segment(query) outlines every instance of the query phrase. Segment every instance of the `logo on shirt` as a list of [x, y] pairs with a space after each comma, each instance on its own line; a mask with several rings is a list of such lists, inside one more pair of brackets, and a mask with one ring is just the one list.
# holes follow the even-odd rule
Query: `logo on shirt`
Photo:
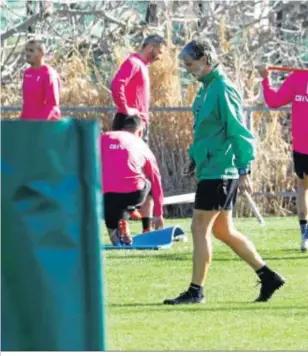
[[123, 150], [126, 148], [120, 144], [110, 144], [109, 148], [112, 150]]
[[295, 101], [298, 102], [304, 102], [308, 103], [308, 82], [307, 81], [306, 89], [306, 93], [307, 95], [296, 95], [295, 97]]
[[308, 103], [308, 95], [296, 95], [295, 97], [295, 101], [298, 102], [304, 102]]

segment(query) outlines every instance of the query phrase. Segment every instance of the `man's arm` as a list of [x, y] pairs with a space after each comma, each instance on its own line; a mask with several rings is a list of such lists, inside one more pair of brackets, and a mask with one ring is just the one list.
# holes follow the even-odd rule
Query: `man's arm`
[[152, 187], [152, 194], [154, 202], [154, 209], [153, 213], [155, 217], [159, 217], [163, 215], [163, 190], [161, 182], [161, 177], [156, 159], [154, 155], [147, 146], [147, 156], [144, 167], [144, 171], [146, 178], [150, 180]]
[[262, 84], [263, 89], [264, 99], [267, 105], [271, 108], [276, 108], [289, 104], [293, 101], [294, 96], [293, 83], [293, 75], [291, 74], [292, 75], [288, 76], [279, 89], [275, 90], [276, 89], [272, 88], [270, 82], [269, 77], [267, 77], [263, 79]]
[[267, 105], [271, 108], [277, 108], [281, 106], [289, 104], [293, 101], [294, 97], [294, 73], [291, 73], [286, 79], [278, 90], [271, 87], [269, 76], [270, 76], [270, 72], [266, 64], [263, 64], [256, 67], [259, 72], [260, 76], [263, 78], [262, 83], [264, 99]]
[[138, 71], [139, 67], [137, 63], [128, 58], [122, 65], [114, 77], [111, 84], [111, 91], [113, 99], [120, 113], [133, 115], [137, 113], [131, 113], [127, 103], [127, 100], [125, 94], [125, 87]]
[[44, 87], [45, 93], [45, 104], [39, 116], [43, 119], [52, 119], [56, 117], [58, 117], [59, 101], [60, 93], [60, 81], [58, 76], [56, 73], [50, 72], [45, 79]]
[[219, 107], [221, 116], [225, 126], [226, 135], [230, 139], [235, 157], [235, 164], [238, 169], [248, 169], [255, 156], [255, 147], [254, 138], [252, 134], [245, 126], [242, 121], [243, 114], [242, 109], [242, 104], [240, 96], [233, 88], [225, 87], [221, 89], [219, 96]]

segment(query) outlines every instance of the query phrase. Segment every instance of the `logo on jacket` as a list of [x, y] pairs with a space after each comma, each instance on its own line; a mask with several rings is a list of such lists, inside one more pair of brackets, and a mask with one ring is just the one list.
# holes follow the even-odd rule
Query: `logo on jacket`
[[296, 95], [295, 97], [295, 101], [298, 102], [304, 102], [308, 103], [308, 95]]
[[122, 150], [126, 148], [120, 144], [110, 144], [109, 148], [112, 150]]
[[308, 103], [308, 82], [307, 81], [306, 89], [306, 93], [307, 95], [296, 95], [295, 97], [295, 101], [298, 102], [304, 102]]

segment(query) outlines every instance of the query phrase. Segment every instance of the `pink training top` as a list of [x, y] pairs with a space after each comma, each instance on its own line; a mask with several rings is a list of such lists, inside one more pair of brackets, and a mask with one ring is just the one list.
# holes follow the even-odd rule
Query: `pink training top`
[[163, 212], [163, 191], [161, 182], [161, 178], [157, 162], [154, 155], [146, 144], [140, 138], [129, 132], [123, 131], [111, 131], [102, 134], [100, 142], [102, 162], [103, 189], [104, 193], [125, 193], [134, 192], [138, 190], [142, 190], [145, 186], [145, 179], [150, 180], [152, 187], [152, 194], [154, 202], [154, 216], [162, 216]]
[[127, 114], [130, 107], [139, 110], [139, 117], [145, 122], [149, 121], [150, 90], [150, 84], [148, 68], [147, 64], [142, 57], [141, 57], [136, 53], [128, 57], [124, 62], [114, 77], [111, 84], [111, 90], [113, 99], [119, 113]]
[[265, 101], [268, 106], [272, 108], [275, 108], [292, 103], [292, 122], [291, 120], [293, 143], [293, 150], [299, 153], [308, 154], [308, 72], [292, 72], [286, 79], [282, 85], [278, 90], [275, 90], [270, 86], [269, 79], [265, 78], [262, 82]]
[[61, 118], [59, 105], [60, 80], [56, 71], [51, 67], [47, 65], [43, 65], [37, 69], [31, 67], [24, 71], [22, 88], [23, 100], [22, 112], [20, 118], [27, 120], [35, 119], [44, 120], [57, 120]]

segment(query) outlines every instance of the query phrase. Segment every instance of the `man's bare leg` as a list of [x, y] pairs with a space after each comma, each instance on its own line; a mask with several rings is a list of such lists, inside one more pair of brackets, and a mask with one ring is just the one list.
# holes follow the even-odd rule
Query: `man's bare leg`
[[265, 266], [265, 263], [261, 257], [256, 250], [256, 249], [252, 242], [245, 236], [234, 228], [232, 216], [232, 210], [228, 211], [224, 211], [220, 213], [215, 222], [213, 228], [213, 233], [216, 238], [222, 241], [226, 244], [240, 257], [252, 267], [255, 271]]
[[172, 299], [166, 299], [163, 304], [201, 303], [204, 300], [203, 287], [212, 258], [212, 248], [211, 233], [213, 225], [219, 213], [218, 211], [209, 211], [197, 210], [195, 209], [193, 213], [192, 225], [191, 227], [193, 239], [193, 267], [191, 284], [188, 290], [176, 298]]
[[192, 283], [196, 285], [203, 286], [212, 260], [212, 245], [211, 236], [212, 228], [216, 218], [220, 213], [216, 211], [210, 211], [194, 210], [193, 214], [191, 230], [192, 230], [193, 244], [193, 262]]
[[234, 228], [232, 215], [232, 211], [222, 211], [214, 222], [213, 231], [214, 236], [226, 244], [240, 257], [250, 266], [254, 269], [261, 281], [261, 289], [259, 297], [254, 301], [260, 302], [264, 302], [268, 301], [276, 290], [283, 286], [285, 280], [279, 275], [268, 267], [260, 256], [252, 242], [245, 236]]

